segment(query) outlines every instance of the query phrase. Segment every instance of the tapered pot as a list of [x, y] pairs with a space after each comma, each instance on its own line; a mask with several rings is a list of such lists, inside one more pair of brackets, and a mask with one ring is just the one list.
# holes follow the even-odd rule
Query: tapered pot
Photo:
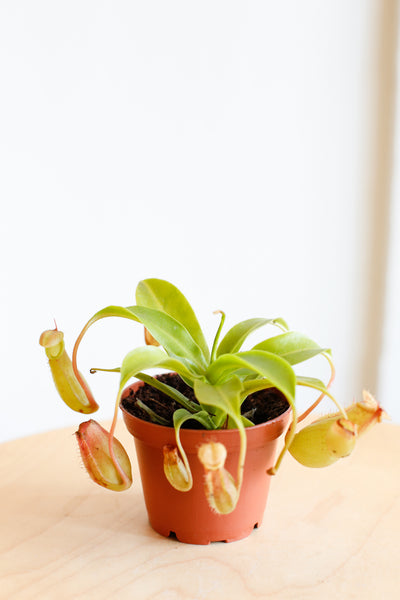
[[[187, 454], [193, 477], [193, 488], [187, 492], [179, 492], [171, 486], [164, 475], [163, 464], [163, 446], [168, 445], [176, 446], [174, 429], [147, 422], [136, 417], [121, 407], [127, 428], [134, 438], [146, 506], [150, 524], [155, 531], [166, 537], [174, 534], [179, 541], [194, 544], [207, 544], [214, 541], [232, 542], [248, 536], [255, 527], [259, 527], [262, 521], [266, 505], [270, 481], [270, 477], [266, 472], [275, 462], [279, 437], [286, 431], [290, 417], [290, 409], [271, 421], [246, 429], [247, 437], [247, 449], [242, 488], [236, 508], [231, 514], [219, 515], [211, 509], [207, 501], [204, 490], [204, 469], [197, 457], [197, 451], [202, 442], [217, 441], [224, 444], [228, 454], [225, 467], [236, 480], [239, 455], [240, 440], [238, 430], [200, 430], [182, 429], [180, 433], [181, 442]], [[129, 395], [131, 389], [133, 393], [144, 383], [137, 382], [123, 391], [122, 399]]]

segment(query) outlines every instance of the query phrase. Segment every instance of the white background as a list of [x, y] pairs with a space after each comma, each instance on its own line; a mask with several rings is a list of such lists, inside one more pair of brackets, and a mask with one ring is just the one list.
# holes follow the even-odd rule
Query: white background
[[[227, 314], [227, 326], [251, 316], [284, 317], [293, 328], [307, 333], [323, 346], [332, 348], [337, 370], [334, 392], [344, 404], [360, 398], [363, 386], [378, 391], [383, 266], [379, 261], [387, 222], [376, 218], [388, 210], [387, 183], [390, 172], [383, 167], [384, 190], [376, 189], [377, 129], [379, 125], [379, 47], [384, 21], [378, 0], [325, 0], [174, 2], [2, 1], [0, 9], [0, 47], [1, 281], [1, 364], [2, 368], [0, 439], [4, 440], [80, 422], [81, 416], [70, 411], [57, 397], [38, 335], [52, 326], [55, 317], [70, 350], [82, 326], [95, 311], [109, 304], [133, 305], [136, 283], [145, 276], [167, 278], [181, 288], [193, 305], [210, 340], [218, 323], [211, 311], [222, 308]], [[126, 352], [142, 342], [142, 333], [134, 322], [112, 319], [94, 325], [80, 348], [80, 367], [86, 376], [91, 366], [116, 367]], [[111, 416], [118, 376], [99, 374], [87, 377], [101, 409], [96, 420]], [[382, 402], [399, 423], [400, 412], [387, 388]], [[327, 368], [321, 359], [314, 359], [314, 375], [327, 379]]]

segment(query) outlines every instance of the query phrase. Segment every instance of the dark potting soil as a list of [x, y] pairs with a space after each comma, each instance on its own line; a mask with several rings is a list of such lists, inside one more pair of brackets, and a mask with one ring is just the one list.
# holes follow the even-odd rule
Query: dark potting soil
[[[122, 400], [122, 407], [135, 416], [146, 421], [152, 421], [146, 411], [136, 404], [137, 398], [158, 415], [165, 419], [173, 426], [173, 413], [182, 406], [170, 397], [146, 384], [139, 388], [135, 396], [130, 390], [130, 395]], [[283, 394], [275, 388], [270, 388], [249, 395], [242, 404], [242, 413], [256, 425], [263, 423], [277, 417], [287, 410], [289, 405]], [[166, 373], [158, 376], [158, 380], [175, 388], [193, 402], [197, 402], [193, 390], [176, 373]], [[182, 428], [201, 429], [202, 425], [193, 419], [184, 424]]]

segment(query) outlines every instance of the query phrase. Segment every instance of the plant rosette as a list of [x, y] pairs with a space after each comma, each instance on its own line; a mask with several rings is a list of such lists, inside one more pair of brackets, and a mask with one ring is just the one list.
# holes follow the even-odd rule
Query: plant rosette
[[[91, 372], [106, 371], [120, 374], [113, 421], [109, 433], [92, 419], [81, 424], [76, 434], [83, 462], [91, 478], [101, 486], [116, 491], [127, 490], [133, 482], [128, 454], [114, 435], [121, 402], [125, 424], [134, 437], [148, 515], [152, 527], [164, 536], [174, 533], [180, 541], [202, 544], [221, 540], [230, 541], [246, 537], [262, 520], [271, 476], [276, 473], [287, 450], [302, 464], [311, 467], [326, 467], [351, 454], [359, 436], [384, 417], [385, 413], [372, 396], [364, 391], [362, 400], [345, 409], [330, 392], [335, 373], [330, 351], [321, 347], [304, 334], [291, 330], [282, 318], [252, 318], [236, 324], [221, 338], [226, 315], [219, 310], [220, 322], [210, 350], [191, 305], [182, 293], [169, 282], [157, 279], [139, 281], [136, 291], [136, 306], [109, 306], [95, 313], [83, 328], [75, 343], [71, 361], [64, 347], [63, 333], [57, 329], [44, 331], [38, 341], [45, 349], [58, 393], [68, 406], [78, 412], [90, 414], [99, 408], [87, 383], [77, 368], [77, 351], [84, 335], [96, 321], [109, 317], [122, 317], [139, 323], [144, 327], [145, 344], [127, 353], [120, 367], [108, 369], [92, 368]], [[259, 406], [248, 407], [249, 400], [265, 390], [280, 394], [287, 402], [281, 414], [265, 422], [260, 421]], [[319, 379], [298, 375], [293, 368], [319, 355], [329, 362], [331, 375], [326, 385]], [[330, 397], [338, 412], [318, 419], [306, 427], [298, 426], [318, 405], [325, 396]], [[299, 417], [296, 407], [296, 390], [298, 386], [307, 386], [319, 392], [316, 401]], [[251, 333], [266, 325], [275, 326], [279, 332], [247, 350], [241, 349]], [[139, 399], [138, 389], [149, 386], [155, 396], [160, 395], [170, 403], [168, 415], [158, 412], [157, 405]], [[174, 372], [190, 394], [185, 393], [145, 372], [156, 368]], [[128, 393], [143, 417], [134, 416], [125, 403]], [[287, 431], [277, 460], [275, 458], [279, 437]], [[132, 378], [139, 380], [134, 386], [126, 387]]]

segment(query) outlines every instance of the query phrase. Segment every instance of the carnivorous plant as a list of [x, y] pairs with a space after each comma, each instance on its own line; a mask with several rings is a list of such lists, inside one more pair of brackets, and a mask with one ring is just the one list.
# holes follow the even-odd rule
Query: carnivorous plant
[[[335, 374], [330, 351], [320, 346], [304, 334], [291, 330], [282, 318], [253, 318], [240, 322], [229, 329], [221, 339], [226, 314], [218, 310], [220, 321], [210, 350], [191, 305], [172, 283], [158, 279], [147, 279], [139, 282], [136, 291], [136, 305], [127, 307], [109, 306], [95, 313], [84, 326], [75, 343], [71, 361], [66, 353], [62, 332], [57, 329], [43, 331], [39, 342], [45, 349], [55, 384], [60, 396], [71, 409], [85, 414], [95, 412], [98, 407], [86, 382], [77, 367], [78, 348], [87, 330], [98, 320], [109, 317], [119, 317], [135, 321], [145, 328], [145, 345], [134, 349], [127, 354], [118, 368], [104, 370], [119, 372], [119, 382], [112, 425], [109, 433], [92, 419], [80, 425], [76, 435], [84, 464], [89, 474], [96, 483], [116, 491], [127, 489], [132, 481], [129, 457], [114, 435], [122, 391], [133, 376], [163, 392], [180, 405], [173, 415], [176, 446], [164, 446], [164, 473], [171, 485], [181, 492], [191, 489], [193, 482], [189, 463], [180, 440], [180, 429], [186, 421], [195, 420], [205, 429], [236, 428], [240, 437], [240, 451], [236, 478], [225, 469], [226, 448], [221, 444], [213, 442], [203, 444], [198, 451], [198, 458], [204, 467], [206, 496], [212, 509], [223, 514], [233, 511], [240, 495], [246, 454], [246, 428], [253, 426], [252, 420], [241, 413], [242, 402], [252, 393], [269, 388], [275, 388], [284, 395], [291, 409], [291, 424], [286, 435], [284, 446], [274, 467], [269, 470], [270, 476], [276, 473], [286, 452], [290, 452], [300, 463], [312, 467], [326, 466], [351, 453], [358, 437], [370, 426], [383, 418], [384, 412], [370, 394], [364, 392], [363, 400], [345, 409], [329, 391]], [[293, 367], [321, 354], [329, 363], [331, 375], [326, 385], [319, 379], [297, 375]], [[145, 372], [156, 367], [175, 372], [194, 390], [196, 402]], [[315, 409], [325, 395], [336, 405], [337, 412], [319, 419], [298, 431], [298, 424]], [[304, 414], [298, 416], [296, 406], [296, 386], [306, 386], [319, 392], [318, 398]], [[267, 324], [277, 328], [277, 334], [258, 343], [248, 350], [243, 350], [243, 344], [251, 333]], [[161, 418], [144, 405], [150, 419], [162, 424]]]

